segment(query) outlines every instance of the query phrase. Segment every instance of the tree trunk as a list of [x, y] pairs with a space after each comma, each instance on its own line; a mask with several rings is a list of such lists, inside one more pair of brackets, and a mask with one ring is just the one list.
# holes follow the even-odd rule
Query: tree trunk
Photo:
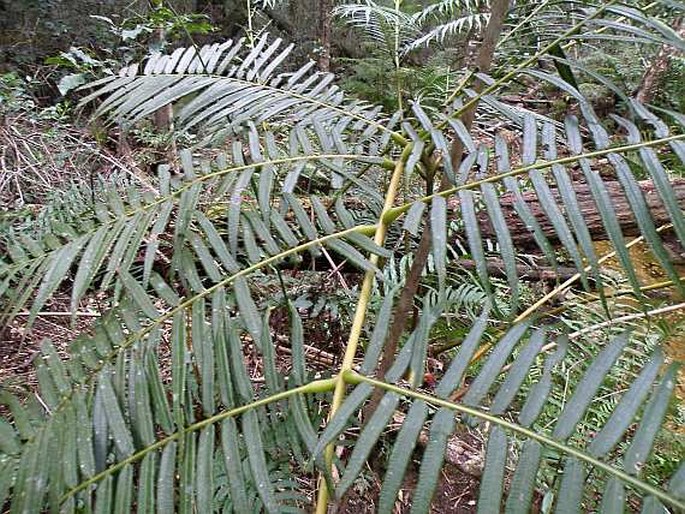
[[331, 22], [332, 0], [321, 0], [319, 3], [319, 12], [320, 16], [319, 21], [319, 32], [320, 52], [318, 62], [318, 67], [321, 72], [330, 72], [331, 40]]
[[[673, 46], [667, 45], [663, 45], [644, 74], [635, 96], [638, 101], [642, 103], [651, 103], [661, 83], [663, 77], [668, 70], [672, 57], [677, 55], [678, 51]], [[685, 38], [685, 17], [676, 20], [674, 28], [682, 38]]]
[[[167, 132], [171, 129], [172, 117], [172, 108], [171, 104], [167, 104], [156, 111], [153, 116], [155, 129], [160, 132]], [[165, 31], [161, 28], [156, 28], [153, 34], [152, 42], [153, 46], [159, 45], [158, 46], [161, 52], [165, 42]]]
[[[500, 36], [509, 7], [509, 0], [498, 0], [491, 3], [491, 8], [490, 19], [484, 33], [483, 39], [475, 61], [475, 69], [480, 72], [487, 74], [491, 67], [493, 60], [495, 49]], [[456, 170], [461, 162], [463, 153], [465, 149], [463, 143], [459, 137], [455, 137], [450, 150], [450, 155], [454, 169]], [[477, 104], [475, 104], [462, 115], [461, 120], [467, 131], [470, 131], [475, 117]], [[476, 79], [473, 86], [474, 92], [479, 93], [484, 89], [485, 85], [480, 79]], [[442, 187], [448, 186], [447, 182], [443, 180]]]
[[[168, 162], [173, 163], [176, 157], [177, 151], [175, 142], [171, 133], [173, 130], [173, 108], [171, 102], [156, 111], [153, 115], [153, 124], [158, 132], [169, 134], [170, 141], [166, 149], [166, 157]], [[154, 30], [152, 41], [152, 48], [157, 44], [161, 52], [166, 41], [166, 33], [164, 29], [160, 27]], [[163, 5], [162, 0], [154, 0], [154, 7], [159, 10]]]

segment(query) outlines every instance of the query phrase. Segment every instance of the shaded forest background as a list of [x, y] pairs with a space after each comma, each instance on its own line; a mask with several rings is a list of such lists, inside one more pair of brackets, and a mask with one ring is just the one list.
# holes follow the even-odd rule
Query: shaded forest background
[[[149, 51], [155, 28], [175, 19], [174, 27], [165, 34], [165, 47], [199, 45], [244, 35], [248, 20], [248, 2], [240, 0], [206, 1], [174, 0], [164, 3], [167, 17], [162, 20], [154, 14], [158, 8], [154, 2], [139, 0], [48, 0], [19, 1], [1, 0], [0, 5], [0, 72], [18, 72], [22, 79], [30, 79], [32, 95], [43, 105], [59, 101], [62, 97], [57, 87], [61, 78], [71, 71], [91, 71], [95, 77], [104, 69], [141, 59]], [[255, 19], [257, 31], [263, 30], [296, 44], [288, 63], [293, 69], [312, 59], [325, 69], [335, 72], [349, 90], [385, 107], [394, 107], [395, 97], [392, 88], [392, 64], [378, 47], [360, 38], [359, 33], [342, 23], [332, 20], [330, 14], [334, 1], [299, 0], [287, 2], [265, 2]], [[685, 72], [682, 55], [670, 48], [659, 50], [653, 46], [635, 47], [629, 44], [617, 44], [612, 47], [602, 46], [595, 52], [583, 50], [579, 60], [590, 69], [602, 74], [644, 102], [654, 101], [660, 106], [682, 111], [685, 101], [681, 85]], [[403, 81], [409, 96], [444, 79], [445, 70], [462, 68], [473, 55], [473, 38], [479, 31], [473, 30], [447, 38], [435, 47], [411, 53], [402, 63], [411, 79]], [[609, 90], [588, 82], [583, 92], [605, 111], [613, 106], [615, 98]], [[430, 5], [429, 1], [405, 1], [402, 8], [409, 12]], [[86, 56], [76, 53], [71, 63], [58, 57], [71, 49], [82, 50]], [[685, 31], [683, 19], [673, 19], [673, 28], [682, 35]], [[331, 62], [321, 60], [324, 52], [330, 52]]]

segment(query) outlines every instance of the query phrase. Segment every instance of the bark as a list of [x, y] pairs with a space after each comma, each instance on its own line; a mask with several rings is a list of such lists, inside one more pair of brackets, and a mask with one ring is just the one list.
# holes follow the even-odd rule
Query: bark
[[[656, 56], [644, 74], [636, 94], [636, 99], [642, 103], [651, 103], [660, 85], [664, 75], [668, 70], [672, 58], [679, 53], [673, 46], [663, 44]], [[677, 20], [675, 24], [674, 28], [682, 38], [685, 38], [685, 17]]]
[[[167, 132], [171, 129], [172, 117], [172, 108], [171, 103], [162, 107], [155, 112], [153, 118], [155, 128], [160, 132]], [[153, 44], [159, 45], [160, 50], [163, 47], [166, 35], [164, 29], [158, 28], [154, 31], [153, 38]]]
[[[301, 262], [295, 263], [286, 261], [279, 264], [279, 269], [286, 270], [300, 269], [325, 273], [331, 275], [334, 268], [346, 278], [351, 274], [359, 276], [359, 269], [347, 261], [345, 257], [329, 250], [335, 266], [323, 257], [312, 258], [310, 254], [304, 254]], [[564, 281], [572, 277], [577, 273], [577, 269], [572, 267], [558, 267], [531, 265], [521, 263], [516, 265], [517, 274], [524, 280], [547, 283], [554, 283], [558, 281]], [[504, 263], [500, 258], [488, 258], [486, 264], [489, 275], [495, 277], [506, 278]], [[451, 263], [457, 268], [473, 272], [476, 268], [476, 262], [470, 259], [460, 259]]]
[[[495, 49], [500, 36], [509, 7], [509, 0], [499, 0], [492, 2], [490, 18], [489, 22], [485, 30], [483, 39], [475, 61], [475, 69], [486, 74], [490, 71], [492, 65]], [[455, 137], [450, 152], [451, 159], [455, 170], [457, 169], [461, 161], [465, 148], [460, 138]], [[469, 131], [475, 118], [477, 104], [474, 104], [471, 108], [466, 111], [460, 120]], [[480, 93], [484, 88], [484, 83], [480, 80], [476, 80], [474, 84], [473, 88], [476, 93]], [[448, 186], [444, 182], [442, 186]]]
[[[500, 197], [500, 204], [515, 246], [521, 250], [533, 250], [537, 248], [532, 232], [517, 214], [514, 205], [514, 196], [509, 192]], [[583, 182], [575, 182], [574, 191], [584, 220], [593, 240], [605, 240], [609, 239], [603, 225], [601, 216], [588, 185]], [[620, 183], [616, 181], [604, 183], [611, 200], [612, 208], [616, 215], [624, 236], [635, 236], [640, 234], [639, 228], [631, 207]], [[654, 223], [657, 227], [671, 222], [666, 207], [651, 180], [638, 182]], [[523, 197], [544, 233], [553, 245], [560, 243], [553, 226], [534, 192], [525, 192]], [[478, 215], [479, 226], [483, 237], [495, 239], [496, 235], [486, 211], [482, 210]], [[685, 179], [678, 179], [670, 182], [677, 200], [681, 208], [685, 209]], [[563, 205], [558, 189], [551, 189], [557, 205]], [[454, 198], [448, 202], [450, 208], [458, 211], [458, 200]]]
[[[173, 108], [171, 102], [156, 111], [153, 115], [153, 123], [157, 131], [161, 133], [171, 133], [173, 130]], [[166, 39], [166, 34], [164, 28], [158, 28], [154, 31], [152, 43], [159, 45], [160, 51], [163, 47]], [[166, 157], [169, 163], [174, 162], [177, 152], [175, 141], [172, 138], [166, 150]], [[161, 8], [163, 4], [160, 0], [155, 0], [155, 8]]]
[[117, 156], [122, 158], [127, 159], [131, 156], [131, 148], [128, 140], [127, 133], [123, 126], [119, 125], [119, 133], [117, 145]]
[[160, 132], [167, 132], [171, 131], [173, 114], [171, 104], [167, 104], [159, 109], [154, 113], [154, 124], [156, 129]]
[[319, 39], [321, 47], [318, 62], [319, 70], [323, 72], [330, 72], [331, 40], [331, 22], [332, 0], [321, 0], [319, 3], [320, 16], [319, 23]]

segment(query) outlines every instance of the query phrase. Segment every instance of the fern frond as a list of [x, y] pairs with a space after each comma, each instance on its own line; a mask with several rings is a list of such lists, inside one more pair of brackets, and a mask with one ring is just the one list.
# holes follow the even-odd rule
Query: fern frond
[[281, 50], [282, 40], [270, 41], [268, 34], [264, 34], [252, 49], [245, 47], [242, 40], [207, 45], [198, 50], [193, 47], [176, 49], [171, 55], [153, 54], [143, 62], [134, 64], [121, 70], [118, 77], [107, 77], [84, 87], [97, 89], [82, 101], [82, 105], [98, 99], [103, 100], [95, 112], [95, 116], [107, 116], [112, 121], [129, 126], [169, 104], [178, 104], [174, 119], [175, 129], [181, 132], [197, 131], [216, 141], [228, 136], [243, 132], [249, 122], [257, 126], [265, 123], [283, 130], [290, 126], [310, 128], [315, 121], [325, 126], [335, 126], [341, 124], [360, 124], [360, 132], [370, 128], [374, 132], [385, 133], [388, 129], [372, 108], [365, 103], [347, 101], [337, 86], [331, 85], [332, 75], [310, 71], [315, 63], [311, 62], [294, 72], [279, 72], [292, 49], [292, 44]]
[[470, 12], [474, 11], [486, 3], [479, 0], [441, 0], [428, 5], [413, 15], [417, 23], [423, 26], [429, 18], [434, 18], [438, 20], [444, 20], [445, 17], [454, 17], [456, 13]]
[[402, 53], [406, 54], [436, 42], [442, 44], [445, 40], [460, 34], [464, 34], [474, 29], [480, 30], [487, 24], [488, 18], [488, 14], [473, 14], [456, 18], [432, 28], [422, 35], [404, 45]]
[[366, 0], [362, 3], [348, 3], [337, 6], [332, 12], [333, 16], [343, 19], [348, 25], [361, 31], [370, 41], [387, 45], [389, 40], [393, 27], [401, 27], [402, 38], [406, 40], [419, 34], [420, 27], [412, 16], [396, 9], [382, 5], [372, 0]]
[[[596, 231], [609, 241], [645, 319], [660, 310], [648, 310], [643, 285], [627, 252], [626, 235], [644, 239], [673, 285], [684, 287], [663, 239], [667, 228], [685, 242], [685, 222], [671, 165], [685, 160], [684, 118], [676, 113], [674, 128], [643, 105], [631, 104], [634, 119], [613, 118], [622, 131], [611, 134], [586, 98], [568, 80], [531, 67], [554, 46], [571, 40], [583, 26], [607, 27], [658, 40], [674, 37], [662, 25], [610, 1], [586, 13], [574, 10], [563, 31], [498, 79], [472, 73], [451, 97], [444, 113], [416, 102], [393, 118], [366, 104], [347, 100], [325, 75], [304, 69], [280, 73], [291, 49], [264, 36], [251, 49], [232, 42], [149, 57], [143, 64], [91, 85], [98, 89], [85, 101], [102, 100], [97, 112], [127, 126], [174, 102], [180, 130], [236, 134], [229, 152], [212, 163], [196, 163], [188, 150], [180, 154], [183, 176], [174, 178], [162, 167], [159, 192], [111, 188], [83, 219], [48, 227], [42, 232], [14, 229], [0, 267], [2, 306], [11, 314], [31, 303], [31, 319], [63, 283], [73, 288], [72, 305], [97, 288], [109, 292], [108, 311], [70, 345], [66, 359], [47, 341], [35, 362], [39, 391], [25, 403], [3, 391], [0, 400], [10, 415], [0, 418], [0, 499], [17, 512], [143, 510], [278, 512], [309, 509], [311, 502], [294, 478], [310, 477], [314, 464], [339, 498], [354, 486], [381, 437], [390, 449], [380, 495], [381, 512], [391, 512], [418, 443], [423, 444], [411, 511], [428, 513], [453, 430], [476, 426], [489, 435], [481, 484], [481, 511], [527, 511], [538, 486], [551, 491], [559, 509], [593, 507], [598, 490], [610, 495], [601, 508], [620, 510], [628, 497], [641, 496], [644, 510], [666, 505], [682, 509], [682, 466], [668, 484], [650, 484], [641, 474], [665, 418], [677, 376], [659, 348], [635, 343], [620, 317], [613, 319], [603, 262], [592, 241]], [[285, 260], [323, 251], [364, 274], [342, 367], [316, 379], [306, 348], [305, 324], [279, 272]], [[524, 75], [558, 88], [573, 101], [574, 113], [560, 123], [509, 107], [496, 94], [512, 80]], [[598, 324], [589, 317], [585, 326], [554, 324], [540, 306], [578, 281], [598, 294], [606, 312]], [[520, 248], [541, 254], [553, 270], [563, 253], [579, 273], [538, 299], [528, 299], [529, 285], [519, 272]], [[414, 35], [418, 19], [370, 1], [340, 12], [378, 37], [398, 28]], [[413, 273], [424, 287], [409, 295], [417, 314], [394, 355], [386, 346], [390, 324], [406, 322], [392, 315], [397, 295]], [[470, 132], [462, 116], [480, 102], [479, 119], [505, 119], [514, 133]], [[430, 184], [445, 177], [443, 189], [398, 205], [401, 184], [418, 177]], [[431, 234], [428, 263], [406, 274], [411, 258], [395, 255], [402, 246], [410, 253], [420, 233]], [[423, 389], [430, 358], [438, 350], [446, 365], [433, 390]], [[477, 278], [464, 284], [459, 260], [468, 254]], [[444, 1], [426, 15], [440, 14], [472, 4]], [[281, 293], [274, 296], [261, 282], [272, 273]], [[352, 443], [353, 450], [338, 460], [332, 446]], [[601, 330], [608, 342], [597, 336], [590, 352], [580, 343]], [[649, 192], [634, 177], [637, 169], [652, 181]], [[587, 415], [602, 401], [601, 424]], [[327, 486], [322, 484], [319, 511], [327, 509]], [[391, 421], [400, 427], [395, 437], [385, 435]], [[321, 411], [334, 413], [321, 431]], [[456, 139], [466, 154], [451, 155]], [[492, 255], [499, 259], [498, 277], [493, 276]], [[576, 352], [587, 352], [587, 359], [568, 360]], [[346, 202], [354, 197], [358, 210], [353, 213]], [[466, 243], [455, 252], [457, 236]]]

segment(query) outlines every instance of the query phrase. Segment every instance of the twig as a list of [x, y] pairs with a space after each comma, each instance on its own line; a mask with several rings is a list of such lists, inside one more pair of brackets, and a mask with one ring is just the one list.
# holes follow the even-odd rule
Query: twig
[[[581, 278], [581, 271], [580, 271], [537, 301], [525, 311], [518, 316], [513, 323], [518, 323], [537, 312], [541, 306], [551, 299], [556, 297], [572, 286], [577, 281]], [[616, 256], [617, 251], [615, 250], [604, 255], [597, 260], [597, 266]], [[625, 248], [628, 249], [644, 240], [644, 236], [640, 235], [625, 244]], [[672, 224], [666, 224], [657, 228], [657, 233], [672, 228]], [[592, 265], [587, 265], [582, 272], [588, 272], [592, 270]]]
[[48, 415], [51, 415], [52, 413], [51, 409], [49, 407], [44, 401], [38, 393], [34, 393], [34, 395], [38, 401], [45, 410]]
[[623, 316], [605, 321], [579, 330], [570, 334], [568, 338], [573, 339], [594, 331], [620, 323], [640, 319], [647, 318], [680, 310], [685, 309], [685, 302], [659, 308], [644, 312]]
[[[82, 312], [75, 312], [75, 313], [67, 311], [44, 311], [36, 313], [36, 316], [41, 317], [70, 317], [74, 316], [79, 317], [98, 317], [102, 314], [95, 312], [84, 311]], [[16, 316], [30, 316], [32, 313], [29, 311], [22, 311], [14, 315]]]
[[[324, 365], [330, 366], [334, 364], [336, 357], [332, 354], [319, 349], [313, 346], [309, 345], [303, 345], [305, 351], [305, 355], [310, 356], [313, 360], [318, 362]], [[280, 345], [277, 345], [277, 350], [281, 351], [288, 355], [292, 355], [292, 349], [288, 347]]]
[[349, 292], [349, 287], [340, 271], [339, 271], [345, 263], [345, 260], [338, 265], [336, 265], [329, 252], [322, 245], [321, 249], [323, 254], [329, 263], [333, 267], [329, 275], [329, 276], [333, 275], [337, 275], [340, 281], [341, 285], [346, 292]]

